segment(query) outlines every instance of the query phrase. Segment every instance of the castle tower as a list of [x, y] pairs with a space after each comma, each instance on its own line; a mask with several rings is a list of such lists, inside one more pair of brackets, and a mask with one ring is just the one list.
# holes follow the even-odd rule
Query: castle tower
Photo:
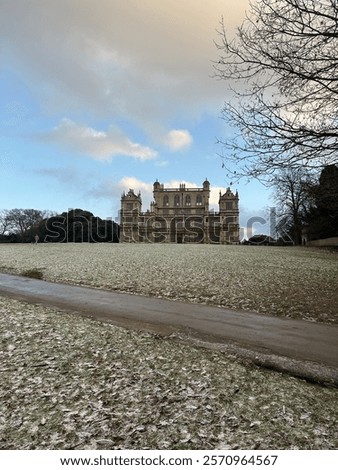
[[121, 199], [120, 224], [120, 242], [140, 242], [139, 225], [139, 217], [141, 213], [142, 203], [141, 196], [139, 192], [136, 196], [133, 189], [129, 189], [127, 194], [123, 193]]
[[207, 181], [207, 177], [203, 183], [204, 202], [204, 208], [206, 212], [209, 211], [209, 206], [210, 188], [210, 184], [208, 180]]
[[219, 202], [220, 220], [220, 225], [221, 229], [220, 234], [220, 244], [238, 244], [240, 240], [239, 239], [239, 201], [238, 192], [234, 193], [231, 190], [229, 186], [226, 191], [222, 196], [220, 192]]

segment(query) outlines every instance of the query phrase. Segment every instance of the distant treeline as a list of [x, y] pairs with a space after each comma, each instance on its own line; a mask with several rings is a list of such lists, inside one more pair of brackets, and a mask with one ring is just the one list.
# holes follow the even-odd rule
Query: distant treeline
[[119, 239], [119, 225], [110, 219], [102, 219], [93, 215], [92, 213], [81, 209], [74, 209], [58, 214], [30, 209], [13, 209], [0, 211], [0, 242], [5, 243], [29, 243], [33, 242], [58, 243], [62, 243], [73, 242], [78, 243], [85, 242], [89, 243], [106, 242], [118, 243]]

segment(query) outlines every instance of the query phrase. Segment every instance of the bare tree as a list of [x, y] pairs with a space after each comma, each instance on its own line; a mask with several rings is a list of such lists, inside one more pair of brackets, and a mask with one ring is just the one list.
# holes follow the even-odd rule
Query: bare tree
[[2, 236], [6, 234], [12, 227], [12, 222], [9, 213], [9, 211], [4, 209], [5, 210], [0, 210], [0, 236]]
[[312, 200], [310, 193], [313, 184], [310, 175], [303, 169], [291, 169], [280, 171], [275, 177], [273, 182], [274, 190], [274, 196], [277, 206], [277, 215], [278, 219], [277, 226], [277, 231], [282, 238], [291, 238], [295, 245], [301, 244], [302, 230], [309, 211], [311, 208]]
[[235, 39], [230, 40], [223, 21], [219, 32], [221, 40], [217, 45], [221, 56], [215, 65], [216, 77], [228, 81], [232, 94], [223, 107], [222, 116], [235, 130], [233, 137], [219, 141], [224, 145], [223, 165], [231, 175], [263, 178], [270, 180], [276, 170], [305, 167], [315, 169], [338, 162], [338, 4], [337, 0], [258, 0], [250, 4], [250, 12], [238, 30]]
[[43, 220], [45, 216], [45, 212], [43, 211], [32, 209], [13, 209], [6, 211], [11, 230], [15, 233], [18, 233], [21, 237], [25, 234], [35, 226], [36, 226]]

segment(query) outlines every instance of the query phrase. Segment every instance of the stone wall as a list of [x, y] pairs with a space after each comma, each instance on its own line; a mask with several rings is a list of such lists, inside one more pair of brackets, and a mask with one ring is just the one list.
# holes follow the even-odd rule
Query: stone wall
[[320, 247], [338, 247], [338, 237], [333, 237], [329, 238], [323, 239], [309, 241], [307, 242], [307, 246]]

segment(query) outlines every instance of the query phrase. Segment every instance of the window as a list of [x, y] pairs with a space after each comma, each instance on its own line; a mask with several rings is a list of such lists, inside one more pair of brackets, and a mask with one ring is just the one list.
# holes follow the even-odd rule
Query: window
[[127, 203], [127, 210], [133, 210], [133, 203]]
[[180, 205], [180, 199], [179, 195], [175, 195], [174, 199], [174, 203], [175, 207], [179, 207]]
[[190, 206], [191, 204], [191, 197], [190, 195], [186, 195], [185, 200], [185, 204], [186, 206]]
[[197, 195], [196, 200], [196, 205], [201, 206], [202, 204], [202, 197], [201, 195]]
[[232, 201], [227, 201], [226, 204], [226, 210], [231, 210], [233, 209], [233, 205]]
[[169, 206], [169, 199], [168, 195], [164, 195], [163, 200], [163, 206], [165, 207]]

